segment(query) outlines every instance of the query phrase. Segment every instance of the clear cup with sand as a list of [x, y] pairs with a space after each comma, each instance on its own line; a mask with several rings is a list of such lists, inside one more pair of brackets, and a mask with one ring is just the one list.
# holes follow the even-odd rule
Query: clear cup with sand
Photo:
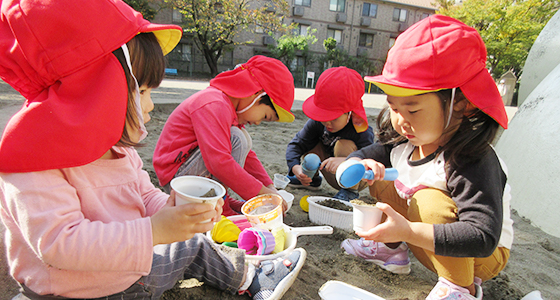
[[242, 206], [241, 210], [253, 227], [271, 230], [283, 226], [283, 217], [282, 208], [283, 198], [277, 194], [265, 194], [256, 196], [250, 199]]
[[[224, 197], [226, 190], [221, 184], [214, 180], [199, 176], [192, 176], [188, 175], [174, 178], [170, 183], [171, 187], [176, 193], [176, 197], [175, 201], [177, 206], [189, 203], [211, 203], [214, 207], [219, 199]], [[208, 223], [211, 219], [204, 221]]]
[[353, 231], [367, 231], [376, 226], [381, 222], [382, 212], [379, 208], [377, 208], [375, 203], [366, 202], [361, 200], [354, 200], [350, 201], [353, 207]]

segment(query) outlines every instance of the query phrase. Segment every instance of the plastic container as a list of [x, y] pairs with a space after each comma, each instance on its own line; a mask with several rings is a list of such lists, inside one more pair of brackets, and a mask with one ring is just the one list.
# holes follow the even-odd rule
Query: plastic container
[[319, 167], [321, 163], [319, 156], [313, 153], [309, 153], [304, 157], [301, 167], [302, 165], [302, 170], [304, 174], [306, 174], [309, 178], [313, 178]]
[[286, 212], [289, 211], [293, 204], [294, 196], [294, 195], [284, 190], [277, 191], [287, 203], [288, 206]]
[[283, 201], [281, 196], [277, 194], [265, 194], [256, 196], [250, 199], [242, 206], [241, 210], [242, 212], [253, 227], [264, 229], [272, 230], [283, 225], [282, 201]]
[[[170, 183], [171, 188], [176, 191], [176, 205], [181, 205], [189, 203], [211, 203], [214, 207], [219, 199], [224, 197], [226, 190], [221, 184], [214, 180], [199, 176], [192, 176], [188, 175], [174, 178]], [[207, 197], [201, 197], [208, 193], [212, 188], [215, 192], [215, 196]], [[211, 220], [209, 219], [203, 222], [208, 222]]]
[[367, 291], [352, 285], [339, 281], [331, 280], [322, 285], [318, 292], [319, 296], [324, 300], [386, 300], [383, 298]]
[[350, 204], [353, 206], [353, 231], [367, 231], [376, 226], [381, 222], [382, 215], [383, 213], [380, 209], [375, 206], [369, 205], [360, 205], [353, 203]]
[[287, 176], [277, 173], [275, 174], [274, 175], [274, 180], [273, 178], [274, 185], [276, 189], [284, 189], [288, 185], [290, 181]]
[[306, 199], [309, 205], [309, 217], [310, 221], [316, 224], [324, 225], [328, 225], [344, 230], [349, 231], [353, 231], [353, 211], [344, 211], [324, 206], [316, 203], [326, 199], [330, 199], [336, 201], [338, 201], [350, 207], [353, 206], [348, 202], [337, 199], [325, 197], [311, 196]]
[[537, 290], [535, 290], [524, 296], [521, 300], [543, 300], [542, 295], [541, 297], [541, 292]]

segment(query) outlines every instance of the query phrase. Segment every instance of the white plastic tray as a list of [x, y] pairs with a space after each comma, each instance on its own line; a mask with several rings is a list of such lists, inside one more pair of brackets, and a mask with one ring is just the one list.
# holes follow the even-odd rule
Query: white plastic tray
[[339, 281], [331, 280], [322, 285], [318, 293], [322, 300], [385, 300], [385, 298], [380, 297], [367, 291], [352, 285]]

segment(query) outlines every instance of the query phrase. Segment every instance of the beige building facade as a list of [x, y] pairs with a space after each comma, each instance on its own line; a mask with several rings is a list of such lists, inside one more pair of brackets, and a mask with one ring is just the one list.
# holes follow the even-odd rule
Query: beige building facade
[[[310, 53], [315, 56], [325, 55], [326, 51], [323, 46], [323, 41], [330, 37], [337, 39], [337, 47], [345, 51], [350, 56], [360, 56], [365, 57], [376, 65], [379, 72], [389, 49], [398, 35], [416, 22], [435, 13], [436, 8], [431, 4], [432, 0], [396, 0], [392, 1], [368, 0], [287, 0], [290, 7], [289, 15], [284, 17], [284, 24], [297, 23], [297, 34], [305, 34], [314, 30], [314, 35], [317, 39], [316, 43], [310, 46]], [[220, 71], [231, 69], [239, 63], [243, 63], [256, 54], [269, 54], [268, 45], [274, 45], [274, 39], [268, 33], [257, 30], [257, 33], [243, 33], [236, 36], [239, 41], [254, 41], [250, 44], [237, 46], [231, 51], [225, 52], [219, 63]], [[168, 59], [169, 68], [177, 69], [179, 73], [187, 76], [202, 75], [209, 72], [203, 57], [194, 44], [191, 36], [186, 35]], [[180, 24], [181, 16], [176, 12], [169, 10], [162, 10], [156, 17], [155, 22], [167, 23], [171, 22]], [[321, 66], [307, 64], [302, 57], [297, 57], [289, 67], [292, 71], [301, 70], [301, 66], [306, 66], [304, 72], [310, 71], [315, 72], [317, 78]], [[296, 85], [300, 85], [296, 77]]]

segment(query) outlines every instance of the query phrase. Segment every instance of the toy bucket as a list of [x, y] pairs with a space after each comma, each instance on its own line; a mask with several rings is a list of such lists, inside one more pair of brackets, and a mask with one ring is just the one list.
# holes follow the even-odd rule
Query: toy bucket
[[241, 210], [253, 227], [271, 230], [282, 226], [283, 222], [282, 205], [283, 201], [282, 197], [276, 194], [265, 194], [263, 195], [259, 195], [250, 199], [242, 206]]

